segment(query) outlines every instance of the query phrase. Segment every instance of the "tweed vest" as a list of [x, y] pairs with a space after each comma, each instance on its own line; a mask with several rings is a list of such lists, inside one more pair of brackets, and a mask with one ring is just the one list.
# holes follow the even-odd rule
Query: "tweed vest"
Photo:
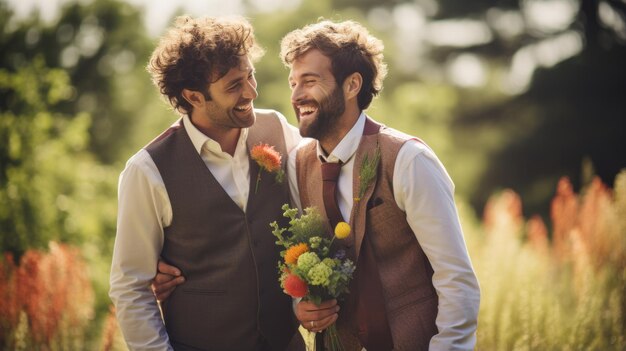
[[[358, 261], [359, 253], [363, 240], [368, 240], [374, 252], [383, 290], [385, 308], [395, 350], [427, 350], [430, 340], [438, 332], [435, 322], [438, 310], [438, 298], [432, 282], [433, 270], [427, 258], [406, 219], [406, 214], [397, 207], [393, 191], [393, 173], [398, 152], [405, 142], [418, 142], [415, 138], [382, 125], [378, 134], [363, 135], [355, 156], [353, 183], [353, 193], [355, 197], [359, 194], [359, 170], [366, 154], [371, 160], [378, 146], [381, 153], [377, 177], [366, 189], [363, 197], [354, 201], [349, 221], [354, 233], [347, 245], [352, 251], [351, 255]], [[316, 141], [299, 148], [296, 160], [297, 177], [302, 207], [316, 206], [324, 216], [325, 214], [321, 190], [322, 185], [320, 163], [316, 151]], [[340, 315], [339, 329], [349, 349], [361, 350], [356, 344], [357, 324], [352, 316], [356, 307], [355, 296], [359, 292], [351, 289]], [[357, 264], [355, 279], [359, 277], [359, 268]]]
[[[162, 305], [163, 316], [171, 344], [178, 350], [257, 350], [263, 342], [270, 344], [272, 350], [284, 350], [295, 331], [291, 299], [280, 290], [276, 263], [279, 259], [279, 251], [269, 226], [270, 221], [283, 221], [281, 206], [290, 201], [287, 181], [277, 184], [273, 175], [263, 171], [257, 194], [254, 187], [260, 170], [255, 161], [250, 160], [250, 193], [245, 213], [238, 207], [213, 176], [194, 147], [181, 121], [146, 146], [162, 177], [171, 203], [173, 214], [171, 226], [165, 228], [162, 259], [181, 269], [186, 279]], [[280, 123], [274, 112], [257, 112], [257, 121], [249, 130], [247, 141], [248, 153], [253, 145], [263, 142], [272, 145], [283, 155], [281, 168], [286, 169], [286, 148]]]

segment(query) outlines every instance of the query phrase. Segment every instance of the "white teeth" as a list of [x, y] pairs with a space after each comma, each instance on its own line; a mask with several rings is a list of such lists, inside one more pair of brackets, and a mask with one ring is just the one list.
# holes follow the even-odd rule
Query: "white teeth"
[[301, 114], [302, 113], [311, 113], [317, 110], [316, 109], [316, 108], [309, 106], [304, 106], [299, 108]]
[[241, 111], [245, 111], [249, 109], [251, 105], [247, 104], [246, 105], [236, 106], [235, 107], [236, 110]]

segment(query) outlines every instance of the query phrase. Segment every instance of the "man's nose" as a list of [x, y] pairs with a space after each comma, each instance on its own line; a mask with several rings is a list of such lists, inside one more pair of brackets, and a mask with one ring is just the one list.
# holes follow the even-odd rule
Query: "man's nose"
[[291, 100], [292, 104], [294, 104], [303, 99], [304, 93], [303, 95], [303, 90], [298, 86], [300, 85], [295, 85], [297, 86], [294, 86], [291, 92]]
[[252, 100], [256, 99], [258, 97], [258, 93], [256, 87], [256, 85], [252, 82], [248, 82], [245, 84], [244, 95], [243, 93], [244, 98]]

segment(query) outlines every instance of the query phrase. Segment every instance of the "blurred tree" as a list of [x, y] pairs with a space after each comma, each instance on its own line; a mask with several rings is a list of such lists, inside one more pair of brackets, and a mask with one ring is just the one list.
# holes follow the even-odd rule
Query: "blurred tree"
[[[523, 194], [525, 211], [546, 213], [553, 188], [560, 176], [568, 175], [577, 187], [591, 178], [585, 174], [595, 172], [608, 184], [612, 184], [615, 176], [626, 164], [626, 109], [623, 100], [626, 87], [626, 8], [623, 1], [561, 0], [540, 1], [536, 0], [466, 1], [399, 0], [377, 1], [335, 0], [331, 4], [334, 9], [360, 8], [371, 27], [385, 33], [390, 71], [383, 96], [395, 95], [393, 104], [385, 104], [385, 112], [398, 111], [393, 120], [402, 120], [409, 131], [425, 137], [427, 142], [437, 144], [439, 138], [450, 138], [452, 145], [433, 145], [453, 175], [461, 192], [470, 196], [473, 205], [479, 210], [493, 191], [509, 186]], [[450, 103], [441, 103], [444, 96]], [[423, 100], [422, 95], [435, 98]], [[432, 135], [431, 129], [440, 131]]]
[[12, 252], [18, 257], [29, 248], [45, 248], [50, 240], [65, 242], [80, 243], [91, 237], [97, 238], [102, 236], [102, 232], [110, 232], [114, 223], [111, 200], [114, 190], [115, 180], [109, 170], [97, 164], [88, 151], [90, 116], [86, 113], [80, 113], [70, 118], [52, 110], [73, 94], [69, 79], [63, 70], [46, 68], [42, 57], [35, 57], [30, 64], [23, 65], [14, 72], [0, 68], [0, 141], [0, 202], [0, 252]]
[[[69, 243], [80, 248], [89, 265], [89, 272], [96, 296], [95, 307], [96, 317], [87, 330], [92, 340], [99, 337], [99, 317], [104, 316], [110, 303], [107, 295], [111, 253], [114, 239], [116, 209], [115, 192], [119, 165], [106, 165], [101, 161], [115, 157], [124, 150], [143, 142], [140, 135], [131, 135], [134, 125], [151, 122], [156, 117], [151, 115], [141, 119], [130, 119], [130, 113], [119, 115], [120, 111], [149, 109], [156, 105], [145, 102], [157, 101], [155, 96], [146, 98], [142, 97], [144, 89], [152, 88], [145, 78], [139, 83], [136, 78], [141, 70], [134, 67], [125, 75], [119, 74], [115, 77], [99, 65], [101, 71], [86, 71], [79, 74], [63, 64], [67, 60], [65, 34], [59, 34], [70, 28], [61, 24], [42, 24], [36, 14], [24, 22], [15, 22], [4, 2], [0, 2], [0, 118], [0, 252], [12, 252], [17, 259], [29, 249], [47, 249], [50, 241]], [[101, 118], [109, 113], [120, 121], [127, 119], [133, 123], [119, 124], [113, 129], [128, 130], [124, 138], [117, 139], [109, 136], [111, 148], [106, 154], [97, 154], [97, 143], [91, 143], [91, 133], [99, 133], [102, 128], [93, 128], [93, 122], [99, 110]], [[108, 104], [96, 101], [93, 109], [85, 107], [85, 94], [95, 94], [102, 97]], [[85, 85], [82, 90], [77, 89], [73, 81]], [[76, 65], [87, 59], [79, 55]], [[123, 60], [108, 63], [122, 66]], [[104, 63], [107, 52], [99, 54]]]
[[[52, 107], [56, 111], [72, 116], [80, 112], [88, 112], [92, 117], [90, 128], [90, 148], [100, 160], [110, 163], [126, 158], [129, 152], [137, 147], [134, 134], [138, 132], [137, 124], [140, 119], [136, 115], [145, 113], [150, 104], [157, 102], [157, 96], [144, 69], [152, 44], [143, 26], [137, 24], [143, 22], [140, 10], [125, 2], [114, 0], [100, 0], [88, 2], [69, 2], [64, 5], [59, 18], [50, 24], [42, 23], [38, 13], [32, 14], [30, 18], [22, 22], [3, 20], [0, 44], [0, 66], [10, 71], [15, 71], [38, 56], [43, 57], [46, 66], [62, 68], [69, 74], [73, 91], [67, 99]], [[0, 4], [4, 9], [3, 18], [11, 19], [11, 14], [2, 0]]]
[[[460, 145], [476, 151], [489, 149], [487, 167], [472, 195], [473, 204], [480, 207], [495, 188], [512, 187], [524, 195], [526, 211], [547, 214], [552, 189], [562, 175], [568, 175], [577, 188], [591, 180], [590, 173], [596, 173], [606, 184], [613, 184], [615, 177], [626, 165], [626, 106], [623, 101], [626, 89], [626, 7], [622, 1], [556, 1], [571, 7], [574, 15], [570, 24], [557, 29], [543, 27], [535, 28], [527, 23], [527, 30], [510, 43], [498, 36], [492, 57], [514, 49], [511, 69], [515, 69], [516, 59], [537, 68], [526, 89], [508, 99], [504, 99], [472, 108], [458, 109], [457, 135], [470, 135]], [[491, 125], [504, 130], [506, 139], [499, 145], [489, 148], [479, 141]], [[559, 62], [558, 57], [573, 47], [579, 49]], [[520, 2], [522, 12], [524, 3]], [[550, 60], [556, 60], [552, 66]]]

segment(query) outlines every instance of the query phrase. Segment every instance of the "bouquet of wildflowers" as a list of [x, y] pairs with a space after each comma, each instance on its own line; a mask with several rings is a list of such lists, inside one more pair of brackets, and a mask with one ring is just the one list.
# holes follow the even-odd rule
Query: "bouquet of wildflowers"
[[[289, 228], [280, 228], [276, 222], [270, 224], [277, 239], [277, 244], [285, 248], [280, 255], [285, 259], [277, 264], [280, 274], [279, 281], [285, 293], [295, 298], [302, 298], [319, 305], [322, 301], [339, 298], [343, 294], [348, 292], [348, 286], [355, 269], [354, 263], [349, 259], [345, 258], [345, 250], [333, 250], [333, 242], [337, 239], [344, 239], [350, 235], [351, 228], [347, 223], [341, 222], [337, 225], [333, 237], [326, 234], [325, 221], [315, 208], [307, 208], [301, 216], [297, 218], [298, 210], [291, 208], [287, 205], [283, 205], [284, 216], [290, 219]], [[331, 350], [344, 350], [337, 334], [335, 323], [327, 329], [328, 344]]]

